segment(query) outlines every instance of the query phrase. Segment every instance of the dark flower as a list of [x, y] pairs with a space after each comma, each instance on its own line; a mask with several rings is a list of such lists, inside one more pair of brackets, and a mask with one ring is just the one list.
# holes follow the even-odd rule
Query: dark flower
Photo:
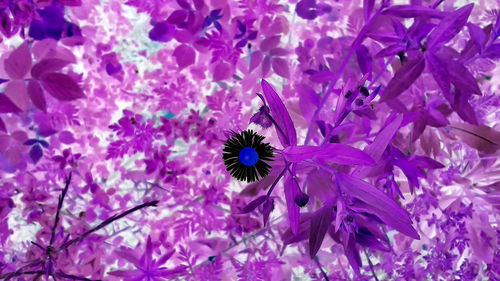
[[257, 171], [262, 178], [269, 173], [271, 166], [264, 161], [272, 161], [273, 155], [273, 150], [269, 143], [262, 143], [264, 137], [259, 135], [251, 130], [247, 130], [234, 135], [226, 141], [223, 151], [223, 156], [224, 163], [232, 176], [239, 180], [250, 182], [257, 181], [258, 179]]

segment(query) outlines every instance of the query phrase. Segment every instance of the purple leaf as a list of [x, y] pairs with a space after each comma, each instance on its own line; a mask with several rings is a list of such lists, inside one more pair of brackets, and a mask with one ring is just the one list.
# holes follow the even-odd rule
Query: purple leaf
[[317, 160], [331, 162], [336, 164], [347, 165], [375, 165], [375, 161], [366, 153], [358, 149], [344, 144], [334, 143], [329, 143], [324, 145], [322, 150], [316, 157]]
[[188, 11], [184, 10], [176, 10], [167, 18], [167, 22], [171, 24], [179, 25], [183, 23], [188, 15]]
[[276, 57], [272, 59], [272, 67], [275, 72], [275, 73], [284, 78], [289, 78], [290, 75], [287, 61], [281, 58], [276, 58]]
[[451, 96], [451, 84], [449, 74], [444, 63], [435, 55], [431, 52], [426, 52], [425, 55], [428, 67], [436, 82], [440, 88], [443, 93], [443, 96], [450, 100]]
[[461, 62], [453, 60], [446, 60], [445, 62], [447, 67], [448, 73], [451, 79], [451, 82], [456, 85], [454, 86], [464, 92], [472, 93], [477, 95], [481, 95], [481, 91], [474, 76], [470, 72]]
[[394, 76], [389, 82], [384, 92], [382, 93], [380, 101], [386, 101], [393, 98], [397, 97], [410, 87], [421, 74], [425, 66], [425, 61], [421, 56], [415, 59], [406, 63], [396, 72]]
[[491, 45], [484, 51], [482, 56], [487, 58], [494, 59], [499, 59], [500, 57], [500, 43], [496, 43], [498, 44], [493, 44]]
[[284, 147], [297, 144], [296, 133], [294, 125], [287, 110], [282, 101], [278, 95], [271, 86], [268, 82], [263, 79], [261, 84], [264, 95], [269, 106], [271, 110], [271, 114], [281, 130], [276, 128], [281, 143]]
[[260, 49], [263, 52], [267, 52], [275, 48], [279, 45], [281, 37], [282, 36], [274, 36], [267, 38], [261, 42]]
[[263, 60], [262, 65], [262, 77], [266, 77], [271, 67], [271, 65], [272, 57], [270, 55], [266, 55]]
[[217, 64], [214, 69], [213, 74], [213, 81], [219, 81], [228, 79], [232, 76], [233, 72], [232, 67], [227, 63], [222, 61], [218, 63]]
[[294, 234], [297, 234], [299, 229], [299, 223], [300, 209], [295, 203], [295, 197], [298, 193], [298, 188], [295, 182], [291, 176], [287, 175], [285, 180], [284, 187], [285, 196], [287, 207], [289, 220], [291, 229]]
[[335, 80], [335, 75], [333, 72], [329, 71], [319, 71], [315, 73], [309, 78], [314, 82], [317, 82], [322, 83], [332, 81], [334, 78]]
[[149, 38], [154, 41], [161, 42], [166, 42], [170, 41], [173, 37], [175, 30], [174, 26], [173, 26], [167, 21], [161, 21], [163, 22], [156, 23], [153, 28], [149, 33]]
[[418, 167], [429, 169], [440, 169], [445, 167], [444, 165], [428, 157], [424, 156], [412, 156], [409, 161], [414, 165]]
[[32, 160], [35, 165], [39, 160], [40, 160], [43, 155], [43, 153], [42, 149], [40, 145], [36, 144], [37, 145], [32, 146], [31, 150], [29, 152], [30, 157]]
[[369, 73], [371, 76], [372, 66], [372, 58], [367, 47], [361, 44], [360, 44], [356, 50], [356, 55], [358, 64], [363, 75]]
[[29, 110], [28, 109], [30, 105], [28, 92], [26, 83], [22, 80], [14, 80], [10, 82], [6, 85], [5, 92], [4, 92], [6, 96], [10, 98], [13, 103], [23, 111]]
[[76, 82], [71, 78], [67, 75], [59, 73], [46, 73], [42, 75], [41, 80], [43, 88], [51, 95], [55, 98], [61, 101], [70, 101], [81, 98], [85, 97], [82, 90]]
[[382, 14], [390, 15], [398, 17], [407, 18], [424, 17], [439, 18], [443, 18], [445, 14], [443, 12], [430, 8], [422, 6], [408, 5], [394, 5], [389, 8], [384, 10]]
[[392, 227], [402, 233], [412, 238], [419, 239], [419, 235], [413, 227], [411, 220], [407, 213], [395, 202], [380, 190], [368, 183], [364, 181], [345, 174], [338, 174], [338, 179], [342, 190], [347, 194], [362, 201], [363, 202], [356, 202], [358, 208], [362, 208], [366, 211], [375, 215], [381, 219], [386, 224]]
[[269, 51], [269, 54], [272, 56], [285, 56], [289, 54], [289, 51], [287, 49], [281, 48], [274, 48]]
[[261, 196], [252, 201], [244, 207], [241, 211], [242, 214], [248, 213], [253, 211], [265, 201], [267, 197], [268, 196], [264, 195], [262, 196]]
[[7, 133], [7, 131], [4, 121], [3, 122], [2, 118], [0, 118], [0, 131], [2, 131], [6, 133]]
[[266, 196], [266, 200], [265, 200], [262, 205], [263, 223], [266, 227], [269, 217], [270, 214], [274, 208], [274, 199]]
[[286, 161], [292, 162], [294, 163], [306, 160], [311, 159], [315, 156], [322, 150], [322, 146], [288, 146], [283, 150], [282, 154]]
[[454, 98], [454, 102], [451, 104], [456, 113], [465, 121], [469, 123], [474, 125], [478, 125], [479, 124], [476, 116], [474, 108], [469, 104], [470, 93], [465, 93], [461, 90], [456, 88]]
[[16, 79], [22, 79], [28, 72], [31, 66], [32, 61], [31, 54], [29, 47], [27, 42], [25, 42], [16, 49], [5, 59], [4, 64], [4, 68], [7, 73], [11, 78]]
[[363, 0], [363, 9], [365, 21], [367, 21], [369, 18], [372, 12], [374, 5], [375, 0]]
[[401, 51], [404, 51], [405, 49], [405, 48], [404, 44], [400, 43], [395, 43], [397, 44], [392, 44], [381, 50], [376, 54], [375, 55], [374, 57], [377, 58], [385, 57], [394, 55]]
[[191, 10], [191, 6], [189, 4], [186, 0], [176, 0], [176, 1], [179, 5], [182, 8], [187, 10]]
[[443, 18], [441, 21], [428, 36], [427, 47], [430, 50], [436, 50], [444, 44], [451, 40], [463, 27], [467, 22], [467, 20], [474, 6], [475, 5], [471, 3], [459, 9]]
[[263, 54], [261, 51], [257, 51], [252, 53], [250, 59], [249, 70], [250, 72], [254, 69], [262, 62]]
[[30, 98], [34, 105], [41, 110], [45, 112], [46, 112], [46, 102], [43, 91], [41, 87], [39, 82], [35, 80], [31, 80], [28, 84], [27, 90]]
[[319, 250], [329, 227], [332, 222], [333, 218], [332, 217], [333, 207], [325, 206], [320, 209], [316, 211], [311, 219], [310, 225], [309, 244], [309, 253], [311, 258], [314, 258]]
[[487, 36], [486, 35], [482, 28], [475, 24], [469, 23], [467, 24], [468, 30], [472, 40], [481, 52], [483, 51]]
[[0, 113], [16, 113], [21, 111], [21, 109], [14, 104], [5, 94], [1, 94], [0, 92]]
[[39, 79], [42, 74], [46, 73], [59, 71], [67, 65], [71, 63], [70, 61], [54, 58], [47, 58], [49, 59], [44, 59], [34, 65], [31, 70], [31, 74], [33, 78]]
[[347, 145], [334, 143], [329, 143], [323, 146], [289, 146], [284, 149], [282, 154], [287, 161], [295, 163], [309, 159], [315, 159], [321, 161], [325, 161], [345, 165], [374, 165], [375, 163], [369, 155], [360, 150]]
[[374, 161], [378, 162], [382, 156], [388, 145], [392, 142], [395, 135], [401, 125], [403, 119], [403, 115], [399, 115], [392, 121], [381, 130], [375, 138], [373, 142], [364, 149], [364, 152], [371, 156]]
[[196, 53], [193, 48], [185, 44], [181, 44], [183, 45], [180, 45], [174, 50], [173, 55], [176, 59], [178, 65], [180, 69], [182, 69], [194, 63], [196, 57]]
[[359, 252], [356, 246], [356, 242], [353, 236], [349, 235], [348, 241], [344, 245], [344, 251], [349, 263], [357, 275], [358, 274], [360, 273], [360, 268], [362, 265], [361, 259], [359, 253]]

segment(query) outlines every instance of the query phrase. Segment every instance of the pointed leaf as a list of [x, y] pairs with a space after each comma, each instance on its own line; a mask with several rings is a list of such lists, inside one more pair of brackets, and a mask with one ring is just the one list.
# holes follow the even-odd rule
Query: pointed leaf
[[374, 141], [364, 149], [364, 152], [371, 156], [374, 161], [378, 162], [381, 158], [388, 145], [392, 142], [396, 133], [400, 127], [403, 119], [403, 115], [398, 115], [395, 119], [388, 124], [382, 129], [380, 131]]
[[306, 160], [311, 159], [317, 155], [322, 149], [322, 147], [320, 146], [288, 146], [283, 150], [282, 154], [285, 159], [286, 160], [294, 163]]
[[363, 0], [363, 10], [365, 21], [367, 21], [369, 19], [373, 9], [375, 0]]
[[296, 133], [294, 125], [287, 110], [282, 101], [278, 95], [271, 86], [268, 82], [263, 79], [261, 84], [265, 98], [271, 110], [271, 114], [278, 125], [281, 129], [276, 128], [281, 143], [284, 147], [297, 144]]
[[344, 144], [334, 143], [330, 143], [323, 146], [323, 148], [321, 152], [317, 154], [316, 159], [321, 161], [325, 161], [343, 165], [375, 165], [375, 161], [366, 153], [358, 149]]
[[382, 14], [390, 15], [398, 17], [407, 18], [423, 17], [440, 18], [444, 17], [445, 14], [443, 12], [430, 8], [422, 6], [408, 5], [394, 5], [389, 8], [384, 10]]
[[76, 82], [71, 78], [67, 75], [59, 73], [47, 73], [42, 75], [41, 80], [42, 85], [45, 90], [51, 95], [55, 98], [61, 101], [70, 101], [81, 98], [85, 97], [82, 90]]
[[69, 61], [56, 58], [48, 58], [42, 60], [34, 65], [31, 70], [31, 74], [33, 78], [40, 79], [40, 76], [45, 73], [60, 71], [64, 67], [72, 62]]
[[403, 93], [407, 89], [412, 85], [421, 74], [425, 66], [425, 60], [421, 57], [420, 57], [406, 63], [396, 72], [394, 76], [389, 82], [385, 90], [381, 95], [380, 101], [386, 101], [396, 97]]
[[493, 44], [491, 45], [484, 51], [483, 56], [484, 57], [492, 59], [499, 59], [500, 57], [500, 43], [496, 43], [498, 44]]
[[332, 215], [333, 207], [325, 206], [320, 209], [316, 211], [311, 219], [310, 225], [309, 244], [309, 253], [311, 258], [314, 258], [319, 250], [329, 227], [333, 220]]
[[27, 42], [24, 42], [7, 57], [4, 62], [4, 66], [5, 70], [10, 77], [14, 79], [22, 79], [28, 72], [31, 66], [32, 61], [31, 54], [29, 47]]
[[29, 154], [31, 159], [32, 159], [33, 163], [35, 164], [40, 160], [43, 155], [42, 147], [38, 144], [35, 145], [34, 144], [30, 150]]
[[451, 88], [451, 84], [449, 76], [449, 72], [447, 70], [446, 66], [443, 61], [442, 61], [435, 55], [431, 52], [425, 52], [425, 56], [427, 63], [427, 65], [434, 79], [440, 88], [444, 95], [448, 100], [451, 99], [451, 94], [450, 92]]
[[435, 50], [442, 46], [444, 44], [448, 42], [459, 33], [459, 32], [467, 22], [469, 16], [475, 4], [471, 3], [459, 9], [443, 18], [441, 21], [428, 36], [427, 48]]
[[269, 216], [270, 214], [274, 208], [274, 200], [273, 198], [267, 197], [263, 204], [262, 205], [263, 223], [264, 226], [266, 226], [269, 219]]
[[263, 52], [267, 52], [275, 48], [279, 45], [281, 38], [281, 36], [277, 35], [278, 36], [274, 36], [267, 38], [261, 42], [260, 49]]
[[5, 95], [9, 97], [12, 102], [23, 111], [29, 110], [28, 109], [30, 105], [29, 98], [26, 83], [22, 80], [15, 80], [8, 83], [5, 89]]
[[259, 206], [266, 200], [267, 196], [263, 195], [264, 196], [261, 196], [252, 201], [248, 204], [241, 210], [241, 214], [243, 214], [251, 212], [257, 208]]
[[360, 44], [356, 50], [356, 55], [358, 64], [362, 73], [365, 74], [369, 73], [371, 76], [372, 66], [372, 58], [367, 47], [361, 44]]
[[275, 72], [275, 73], [284, 78], [289, 78], [290, 75], [287, 61], [281, 58], [276, 58], [276, 57], [272, 59], [272, 67]]
[[35, 80], [31, 80], [28, 84], [28, 89], [27, 87], [28, 94], [31, 100], [36, 107], [45, 112], [46, 112], [46, 101], [41, 87], [39, 82]]
[[1, 117], [0, 119], [0, 131], [2, 131], [6, 133], [7, 133], [6, 125], [5, 124], [3, 120], [2, 119]]
[[358, 206], [375, 215], [386, 224], [392, 227], [402, 233], [412, 238], [419, 239], [419, 235], [413, 227], [411, 220], [407, 213], [395, 202], [380, 190], [368, 183], [360, 179], [344, 174], [338, 174], [338, 178], [342, 191], [349, 195], [362, 201], [364, 203], [356, 202]]
[[252, 53], [250, 59], [249, 70], [250, 72], [258, 66], [262, 62], [263, 56], [262, 52], [261, 51], [257, 51]]
[[473, 75], [470, 72], [462, 63], [454, 60], [447, 60], [445, 61], [447, 68], [452, 83], [462, 91], [465, 92], [469, 92], [477, 95], [481, 95], [481, 91], [477, 82]]
[[0, 92], [0, 113], [16, 113], [21, 111], [21, 109], [14, 104], [5, 94], [1, 94]]
[[334, 78], [335, 80], [335, 75], [333, 72], [329, 71], [319, 71], [315, 73], [310, 77], [311, 81], [315, 82], [319, 82], [322, 83], [332, 81]]
[[469, 33], [471, 37], [472, 42], [477, 46], [481, 53], [484, 48], [484, 45], [486, 41], [487, 36], [486, 35], [482, 28], [475, 24], [469, 23], [467, 25]]

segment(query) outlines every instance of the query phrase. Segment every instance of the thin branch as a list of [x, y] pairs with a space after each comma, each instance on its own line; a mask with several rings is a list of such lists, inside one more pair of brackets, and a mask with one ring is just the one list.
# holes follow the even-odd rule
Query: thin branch
[[66, 180], [66, 184], [61, 195], [60, 197], [59, 195], [59, 200], [54, 225], [52, 229], [51, 237], [49, 245], [48, 249], [49, 248], [51, 248], [53, 244], [55, 237], [55, 233], [58, 223], [59, 223], [60, 211], [62, 209], [62, 205], [65, 197], [67, 193], [71, 179], [72, 173], [71, 175], [71, 171], [67, 179]]
[[143, 208], [152, 206], [156, 207], [159, 202], [158, 200], [154, 200], [154, 201], [147, 202], [126, 211], [118, 215], [115, 215], [109, 218], [97, 226], [89, 230], [83, 234], [63, 244], [60, 248], [55, 251], [59, 252], [66, 249], [70, 246], [79, 242], [85, 238], [85, 237], [94, 232], [110, 224], [115, 221], [127, 216], [127, 215]]
[[323, 269], [320, 263], [319, 262], [318, 256], [316, 255], [314, 259], [317, 265], [326, 281], [329, 281], [328, 275], [326, 273]]
[[370, 259], [367, 250], [366, 252], [366, 248], [363, 249], [363, 250], [367, 259], [373, 276], [376, 281], [379, 281], [373, 267], [373, 265]]
[[82, 277], [75, 276], [73, 275], [67, 274], [61, 271], [60, 271], [56, 273], [57, 276], [65, 278], [74, 280], [91, 281], [101, 281], [100, 279], [94, 280], [95, 279], [90, 279]]

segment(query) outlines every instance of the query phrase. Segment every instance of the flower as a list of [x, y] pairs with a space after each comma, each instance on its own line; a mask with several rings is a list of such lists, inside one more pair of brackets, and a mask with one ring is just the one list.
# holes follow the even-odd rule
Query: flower
[[225, 166], [232, 176], [241, 181], [253, 182], [258, 180], [257, 172], [263, 178], [269, 173], [271, 166], [264, 161], [272, 161], [273, 155], [273, 150], [269, 143], [262, 143], [264, 137], [259, 135], [251, 130], [247, 130], [237, 134], [236, 134], [226, 141], [223, 151], [223, 158]]

